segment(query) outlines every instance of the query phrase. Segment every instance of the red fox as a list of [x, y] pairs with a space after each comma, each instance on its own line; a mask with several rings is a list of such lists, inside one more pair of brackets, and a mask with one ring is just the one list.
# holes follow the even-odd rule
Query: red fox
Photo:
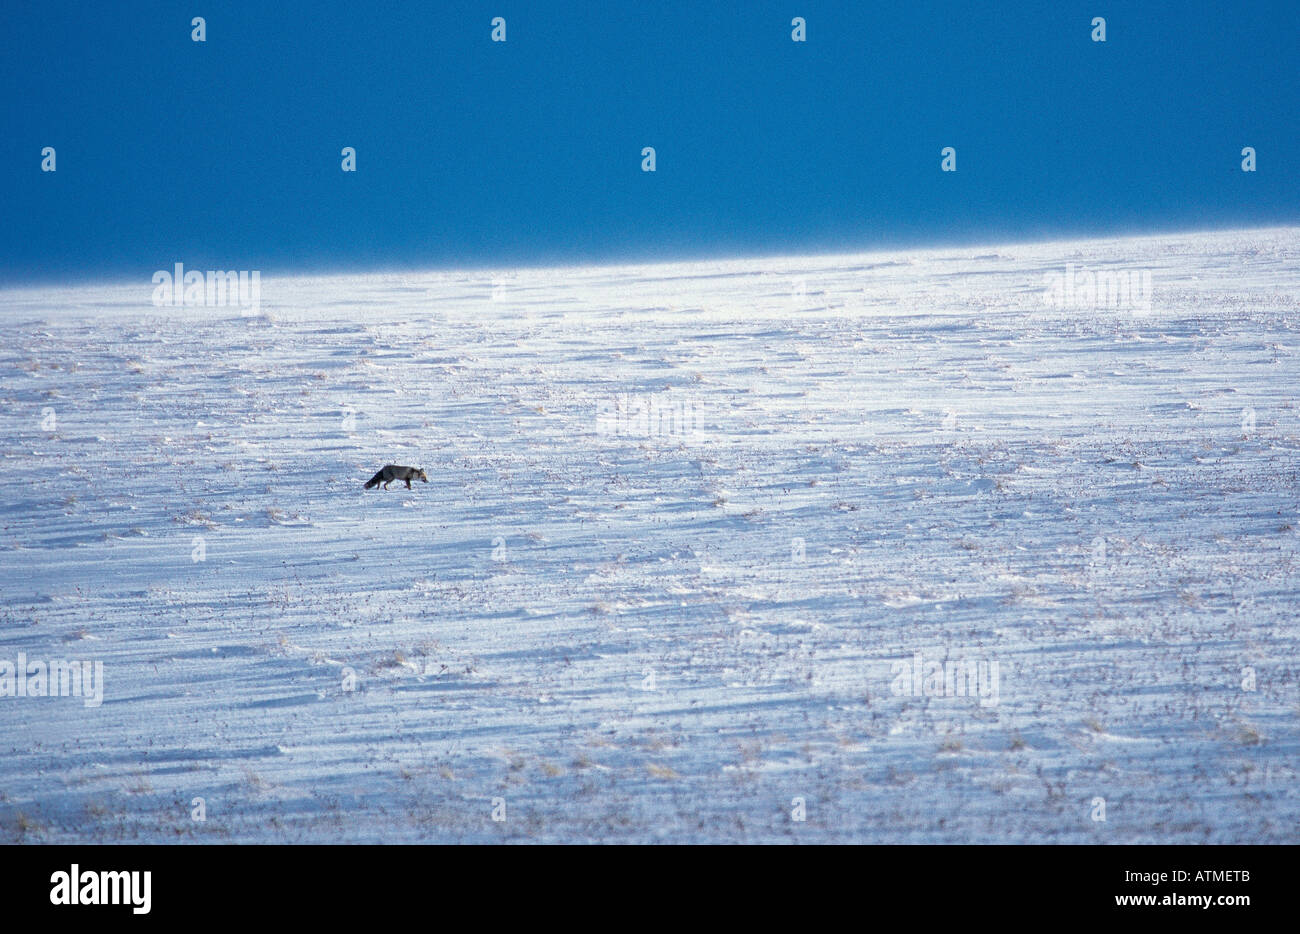
[[411, 480], [416, 477], [427, 484], [428, 478], [423, 469], [406, 466], [388, 465], [379, 470], [364, 486], [365, 489], [370, 489], [383, 483], [383, 489], [388, 490], [388, 484], [395, 480], [404, 480], [407, 489], [411, 489]]

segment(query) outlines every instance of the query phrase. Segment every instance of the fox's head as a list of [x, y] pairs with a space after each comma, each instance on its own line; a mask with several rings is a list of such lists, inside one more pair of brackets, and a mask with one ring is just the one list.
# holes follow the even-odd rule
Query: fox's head
[[422, 481], [426, 483], [429, 482], [426, 472], [422, 469], [417, 469], [416, 473], [415, 475]]

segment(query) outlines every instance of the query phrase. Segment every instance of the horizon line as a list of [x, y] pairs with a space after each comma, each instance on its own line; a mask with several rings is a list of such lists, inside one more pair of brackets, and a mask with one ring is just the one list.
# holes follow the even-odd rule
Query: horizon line
[[[1167, 237], [1187, 238], [1214, 235], [1242, 234], [1300, 230], [1300, 221], [1262, 226], [1177, 229], [1110, 234], [1049, 236], [1042, 239], [960, 239], [937, 244], [828, 250], [823, 252], [756, 251], [751, 253], [701, 254], [671, 258], [632, 258], [540, 264], [531, 262], [440, 265], [401, 265], [352, 267], [340, 270], [311, 270], [295, 266], [247, 271], [278, 280], [345, 278], [423, 274], [482, 274], [486, 273], [637, 269], [706, 264], [741, 264], [772, 260], [801, 260], [918, 254], [960, 250], [1145, 240]], [[0, 278], [0, 293], [103, 287], [141, 286], [141, 279], [114, 273], [101, 277], [48, 279], [9, 283]], [[206, 271], [209, 264], [192, 267]]]

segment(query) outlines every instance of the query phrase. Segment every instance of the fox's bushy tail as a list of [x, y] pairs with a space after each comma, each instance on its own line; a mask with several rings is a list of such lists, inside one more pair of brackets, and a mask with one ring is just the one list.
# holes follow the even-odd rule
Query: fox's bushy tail
[[365, 489], [370, 489], [379, 485], [383, 480], [383, 471], [381, 468], [364, 486]]

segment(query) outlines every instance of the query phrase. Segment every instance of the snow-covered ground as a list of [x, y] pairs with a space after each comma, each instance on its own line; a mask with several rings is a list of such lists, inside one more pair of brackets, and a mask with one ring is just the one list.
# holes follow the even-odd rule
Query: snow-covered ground
[[[1300, 570], [1296, 563], [1300, 450], [1300, 228], [1192, 236], [650, 266], [262, 279], [259, 316], [228, 307], [154, 308], [150, 284], [0, 292], [0, 587], [0, 660], [103, 662], [103, 698], [0, 696], [0, 840], [57, 842], [698, 841], [917, 842], [1296, 842], [1300, 837]], [[1115, 270], [1150, 273], [1150, 307], [1116, 307], [1078, 290], [1049, 302], [1050, 283]], [[365, 492], [361, 484], [385, 462], [425, 467], [430, 483]], [[975, 696], [951, 696], [963, 678], [925, 680], [930, 662], [973, 665]]]

